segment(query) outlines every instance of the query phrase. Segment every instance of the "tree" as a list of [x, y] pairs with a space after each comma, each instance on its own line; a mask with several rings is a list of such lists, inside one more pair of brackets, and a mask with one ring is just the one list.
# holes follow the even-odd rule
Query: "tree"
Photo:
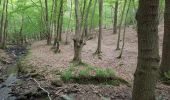
[[159, 63], [159, 55], [158, 36], [158, 16], [159, 0], [139, 0], [139, 6], [136, 17], [137, 21], [138, 31], [138, 62], [136, 71], [134, 75], [134, 76], [133, 95], [132, 100], [155, 100], [155, 87], [158, 73]]
[[117, 58], [119, 58], [119, 60], [122, 56], [125, 44], [125, 38], [126, 32], [127, 22], [127, 18], [131, 4], [131, 0], [129, 0], [129, 2], [126, 14], [125, 18], [125, 22], [123, 34], [123, 42], [120, 54]]
[[4, 0], [3, 2], [3, 6], [1, 18], [0, 31], [0, 48], [5, 49], [6, 47], [6, 41], [7, 35], [7, 31], [8, 17], [8, 0]]
[[165, 6], [164, 21], [164, 36], [163, 45], [162, 60], [160, 68], [161, 72], [164, 73], [170, 71], [170, 61], [169, 63], [170, 55], [170, 1], [169, 0], [165, 0]]
[[79, 13], [79, 8], [78, 3], [79, 5], [79, 0], [75, 0], [75, 9], [76, 23], [76, 27], [75, 36], [73, 40], [74, 40], [74, 56], [73, 61], [80, 63], [81, 61], [81, 54], [82, 48], [84, 44], [84, 42], [81, 38], [81, 24], [80, 20], [79, 16], [80, 18]]
[[[88, 19], [89, 19], [89, 13], [86, 13], [84, 16], [85, 17], [84, 20], [86, 21], [84, 22], [84, 29], [83, 28], [84, 36], [85, 38], [88, 38], [88, 36], [89, 34], [88, 34]], [[90, 11], [91, 5], [92, 4], [92, 0], [90, 0], [88, 6], [87, 6], [87, 10], [89, 12]], [[86, 0], [85, 0], [86, 1]], [[86, 2], [85, 2], [86, 3]], [[84, 7], [85, 7], [85, 6]], [[85, 11], [85, 10], [84, 10]]]
[[127, 2], [127, 0], [125, 0], [123, 8], [120, 22], [119, 27], [118, 37], [117, 42], [117, 46], [116, 50], [120, 50], [120, 41], [121, 31], [121, 27], [123, 22], [124, 14]]
[[94, 5], [92, 12], [91, 22], [90, 23], [90, 34], [92, 34], [92, 28], [94, 28], [94, 18], [96, 9], [96, 5], [98, 0], [95, 0]]
[[24, 42], [23, 29], [23, 27], [24, 19], [22, 15], [21, 24], [21, 25], [19, 33], [19, 43], [21, 46]]
[[51, 43], [51, 38], [50, 27], [49, 23], [50, 25], [49, 20], [48, 8], [48, 4], [47, 0], [45, 0], [45, 21], [46, 31], [47, 41], [47, 45], [50, 45]]
[[103, 0], [99, 0], [99, 33], [98, 40], [98, 44], [96, 52], [96, 54], [100, 54], [99, 55], [102, 53], [101, 48], [102, 34], [102, 28], [103, 22], [102, 24], [103, 16]]
[[81, 12], [80, 9], [79, 4], [79, 0], [75, 0], [75, 8], [76, 24], [75, 35], [73, 40], [74, 44], [74, 56], [73, 61], [77, 63], [81, 63], [82, 62], [81, 55], [82, 49], [85, 44], [86, 40], [84, 37], [85, 37], [85, 29], [86, 23], [88, 20], [87, 16], [88, 16], [92, 2], [92, 0], [89, 1], [88, 7], [86, 13], [85, 12], [85, 7], [83, 7], [83, 13], [81, 13], [82, 14], [80, 17], [80, 12]]
[[[57, 23], [54, 24], [57, 24], [57, 36], [56, 34], [54, 42], [53, 47], [56, 49], [53, 51], [57, 52], [55, 53], [60, 52], [59, 46], [61, 45], [59, 43], [61, 40], [62, 27], [63, 21], [63, 2], [64, 4], [63, 0], [61, 0], [60, 3], [60, 9]], [[55, 48], [56, 44], [58, 46]], [[54, 26], [56, 27], [56, 25]], [[56, 28], [54, 29], [56, 30]], [[56, 2], [57, 4], [57, 1]], [[56, 9], [56, 8], [55, 7], [55, 9]]]
[[116, 0], [115, 7], [114, 13], [115, 11], [114, 15], [114, 19], [113, 32], [115, 35], [117, 32], [117, 22], [118, 10], [119, 3], [118, 0]]
[[70, 0], [70, 9], [71, 7], [70, 11], [69, 22], [68, 20], [67, 31], [65, 41], [66, 46], [68, 43], [68, 37], [70, 30], [69, 32], [70, 26], [70, 25], [72, 17], [72, 0]]

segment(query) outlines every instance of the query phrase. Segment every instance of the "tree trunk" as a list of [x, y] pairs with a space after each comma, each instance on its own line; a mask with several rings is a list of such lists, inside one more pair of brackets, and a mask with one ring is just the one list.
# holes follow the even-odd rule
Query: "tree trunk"
[[46, 31], [46, 26], [45, 15], [45, 11], [41, 0], [39, 0], [41, 8], [41, 17], [40, 15], [41, 22], [40, 20], [42, 29], [41, 35], [41, 39], [47, 39], [46, 36], [47, 38]]
[[[59, 31], [60, 29], [59, 36], [59, 41], [61, 42], [62, 41], [62, 37], [63, 25], [63, 19], [64, 15], [63, 8], [62, 6], [61, 15], [60, 27]], [[62, 5], [63, 5], [63, 4], [62, 3]]]
[[6, 47], [6, 40], [7, 34], [7, 30], [8, 18], [7, 20], [8, 14], [8, 0], [4, 0], [3, 5], [2, 15], [1, 20], [0, 34], [0, 45], [2, 49], [5, 49]]
[[92, 34], [92, 30], [94, 27], [94, 17], [96, 9], [97, 0], [95, 0], [94, 5], [92, 12], [92, 14], [90, 26], [90, 32], [88, 33]]
[[[84, 13], [83, 17], [84, 15], [84, 18], [82, 22], [83, 23], [84, 23], [82, 37], [82, 39], [86, 40], [88, 35], [87, 30], [88, 32], [88, 26], [89, 12], [91, 7], [92, 1], [93, 0], [90, 0], [87, 7], [86, 13]], [[86, 37], [86, 39], [83, 38]]]
[[3, 35], [4, 23], [4, 19], [5, 15], [4, 12], [5, 14], [5, 0], [3, 3], [2, 13], [1, 18], [0, 33], [0, 41], [2, 47]]
[[23, 30], [24, 19], [22, 15], [21, 24], [21, 25], [19, 33], [19, 42], [20, 40], [19, 44], [22, 45], [24, 42], [23, 43], [24, 39], [22, 32]]
[[116, 34], [117, 32], [117, 21], [118, 9], [118, 0], [117, 0], [115, 4], [115, 8], [114, 19], [113, 32], [113, 34]]
[[46, 27], [47, 41], [47, 45], [50, 45], [51, 43], [51, 37], [49, 23], [50, 25], [49, 21], [48, 10], [48, 4], [47, 0], [45, 0], [45, 21]]
[[101, 48], [102, 34], [102, 28], [103, 22], [102, 24], [103, 16], [103, 0], [99, 0], [99, 33], [98, 40], [98, 44], [96, 52], [96, 54], [101, 54], [102, 53]]
[[170, 1], [169, 0], [165, 0], [166, 4], [165, 2], [165, 7], [164, 22], [164, 36], [163, 45], [162, 60], [161, 64], [160, 69], [162, 73], [170, 71], [170, 61], [169, 63], [170, 57]]
[[129, 0], [129, 2], [126, 14], [125, 19], [124, 27], [123, 36], [123, 42], [120, 54], [117, 58], [119, 59], [123, 57], [122, 56], [125, 44], [125, 38], [127, 25], [127, 19], [129, 12], [129, 11], [131, 4], [131, 0]]
[[[79, 0], [75, 0], [75, 10], [76, 22], [76, 26], [75, 35], [73, 40], [74, 44], [74, 56], [73, 61], [77, 63], [81, 63], [82, 59], [81, 61], [81, 53], [83, 45], [82, 43], [83, 43], [83, 41], [84, 40], [81, 40], [81, 23], [79, 12]], [[80, 41], [82, 41], [82, 42], [80, 42]]]
[[[54, 25], [54, 33], [55, 33], [57, 33], [57, 24], [58, 26], [57, 21], [58, 23], [57, 18], [57, 0], [54, 0], [53, 4], [54, 3], [53, 17], [54, 23], [53, 21]], [[55, 34], [54, 35], [55, 37], [53, 46], [54, 48], [56, 45], [55, 40], [56, 42], [57, 35], [55, 36]]]
[[65, 42], [66, 46], [68, 43], [68, 38], [69, 32], [72, 32], [68, 30], [70, 30], [70, 25], [72, 17], [72, 0], [70, 0], [70, 4], [71, 6], [69, 19], [67, 29]]
[[120, 43], [121, 31], [121, 27], [123, 22], [124, 14], [127, 2], [127, 0], [125, 0], [125, 3], [124, 4], [122, 13], [120, 22], [119, 27], [118, 37], [117, 42], [117, 46], [116, 50], [120, 50]]
[[[5, 49], [6, 48], [7, 38], [7, 31], [8, 21], [7, 16], [6, 14], [6, 19], [4, 29], [4, 39], [2, 45], [2, 49]], [[6, 1], [8, 2], [8, 0]], [[9, 3], [7, 3], [7, 4], [8, 4]]]
[[[80, 15], [79, 0], [75, 0], [75, 10], [76, 22], [76, 26], [75, 35], [73, 40], [74, 44], [74, 56], [73, 61], [77, 63], [81, 63], [82, 62], [81, 57], [81, 55], [82, 49], [85, 44], [86, 39], [84, 39], [85, 33], [84, 35], [85, 31], [84, 33], [85, 25], [86, 21], [88, 21], [86, 17], [84, 20], [84, 17], [88, 16], [89, 11], [90, 11], [89, 7], [91, 7], [91, 4], [92, 0], [89, 1], [89, 3], [86, 13], [83, 13], [81, 17]], [[82, 29], [83, 27], [83, 31]], [[84, 8], [85, 10], [85, 7]]]
[[[85, 17], [84, 28], [83, 33], [84, 31], [83, 35], [84, 34], [83, 38], [84, 37], [88, 38], [89, 33], [88, 35], [88, 25], [89, 13], [86, 13]], [[89, 12], [91, 7], [92, 0], [90, 0], [87, 8], [87, 12]]]
[[[60, 10], [58, 18], [57, 27], [57, 34], [55, 38], [53, 46], [55, 50], [55, 53], [59, 53], [60, 51], [59, 46], [60, 48], [60, 38], [62, 37], [60, 37], [62, 30], [62, 22], [63, 24], [61, 16], [62, 18], [63, 14], [62, 16], [63, 10], [63, 2], [64, 4], [63, 0], [61, 0], [60, 3]], [[57, 46], [56, 47], [56, 45], [57, 45]]]
[[136, 71], [134, 75], [133, 95], [132, 100], [155, 100], [155, 87], [158, 74], [159, 62], [159, 55], [158, 36], [158, 14], [159, 0], [139, 0], [139, 6], [136, 18], [138, 23], [137, 22], [138, 28], [138, 62]]
[[81, 51], [82, 53], [83, 44], [79, 44], [79, 41], [74, 40], [74, 56], [73, 61], [75, 61], [77, 63], [81, 63], [82, 62]]

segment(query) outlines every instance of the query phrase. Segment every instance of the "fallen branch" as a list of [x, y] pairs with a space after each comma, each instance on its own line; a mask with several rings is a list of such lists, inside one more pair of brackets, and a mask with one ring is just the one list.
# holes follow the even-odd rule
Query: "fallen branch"
[[65, 89], [66, 89], [67, 86], [63, 86], [65, 87], [60, 87], [59, 86], [58, 91], [57, 90], [55, 94], [59, 96], [59, 92], [60, 93]]
[[58, 94], [64, 90], [65, 89], [61, 89], [59, 90], [54, 94], [58, 95], [60, 95]]
[[32, 80], [37, 83], [37, 84], [39, 88], [43, 90], [43, 91], [47, 93], [49, 100], [52, 100], [50, 96], [50, 93], [42, 87], [41, 87], [40, 83], [38, 83], [39, 82], [35, 79], [33, 78], [29, 78]]

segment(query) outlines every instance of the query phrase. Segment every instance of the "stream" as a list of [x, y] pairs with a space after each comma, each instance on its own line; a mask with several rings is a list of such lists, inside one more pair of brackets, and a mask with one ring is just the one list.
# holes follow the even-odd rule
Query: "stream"
[[16, 97], [12, 95], [12, 88], [10, 88], [14, 85], [16, 85], [14, 84], [20, 81], [20, 79], [18, 77], [18, 70], [17, 63], [20, 59], [21, 57], [25, 55], [27, 51], [25, 47], [19, 46], [14, 46], [9, 48], [5, 51], [10, 55], [11, 55], [11, 56], [13, 60], [11, 64], [8, 64], [4, 66], [7, 67], [6, 70], [7, 77], [4, 80], [4, 82], [0, 83], [0, 100], [16, 100]]

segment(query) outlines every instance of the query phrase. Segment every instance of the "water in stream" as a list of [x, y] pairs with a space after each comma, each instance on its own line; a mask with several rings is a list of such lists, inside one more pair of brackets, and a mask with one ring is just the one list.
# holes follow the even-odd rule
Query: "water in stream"
[[0, 85], [0, 100], [15, 100], [16, 98], [10, 94], [12, 92], [11, 87], [18, 79], [17, 80], [16, 75], [11, 74], [5, 82]]
[[15, 97], [11, 95], [12, 89], [11, 91], [11, 86], [15, 84], [19, 79], [17, 79], [17, 77], [18, 69], [16, 65], [12, 65], [14, 66], [9, 66], [7, 70], [8, 77], [4, 82], [0, 84], [0, 100], [15, 100], [16, 98]]
[[11, 94], [12, 92], [12, 91], [11, 87], [20, 80], [17, 78], [18, 72], [17, 61], [24, 53], [26, 49], [20, 48], [19, 49], [14, 47], [15, 48], [11, 48], [6, 51], [10, 53], [11, 54], [12, 52], [14, 56], [15, 54], [15, 59], [14, 59], [15, 61], [11, 64], [4, 67], [7, 67], [7, 71], [6, 75], [7, 73], [7, 77], [2, 84], [1, 82], [0, 84], [0, 100], [16, 100], [16, 97]]

